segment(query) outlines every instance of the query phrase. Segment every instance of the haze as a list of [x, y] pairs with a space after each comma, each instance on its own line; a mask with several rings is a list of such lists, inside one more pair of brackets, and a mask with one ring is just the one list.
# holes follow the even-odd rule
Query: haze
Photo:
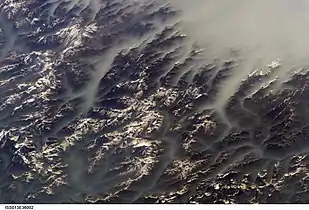
[[257, 68], [265, 67], [275, 60], [280, 60], [282, 66], [276, 76], [280, 76], [282, 82], [291, 68], [301, 68], [309, 64], [309, 1], [305, 0], [204, 0], [170, 0], [172, 5], [181, 10], [182, 14], [181, 19], [184, 30], [204, 48], [208, 59], [234, 59], [239, 61], [239, 66], [235, 75], [227, 82], [230, 88], [221, 91], [222, 97], [227, 98], [234, 92], [240, 81]]

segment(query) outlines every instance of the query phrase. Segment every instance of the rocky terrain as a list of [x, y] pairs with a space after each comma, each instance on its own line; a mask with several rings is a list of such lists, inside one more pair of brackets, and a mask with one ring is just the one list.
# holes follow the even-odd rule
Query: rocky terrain
[[[230, 98], [220, 98], [220, 92], [229, 87], [226, 83], [237, 67], [237, 60], [206, 60], [207, 52], [182, 31], [178, 11], [165, 1], [137, 0], [1, 0], [0, 5], [0, 196], [0, 203], [308, 203], [309, 183], [308, 169], [309, 159], [309, 71], [304, 67], [294, 72], [290, 78], [281, 84], [276, 76], [282, 67], [278, 60], [248, 74]], [[216, 106], [218, 100], [225, 103], [221, 106]]]

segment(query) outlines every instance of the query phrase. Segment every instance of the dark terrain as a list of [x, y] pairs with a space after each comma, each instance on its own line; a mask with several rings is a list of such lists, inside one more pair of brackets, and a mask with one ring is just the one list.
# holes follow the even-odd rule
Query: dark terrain
[[0, 0], [0, 203], [309, 203], [309, 193], [309, 73], [306, 67], [297, 69], [283, 84], [276, 76], [284, 66], [276, 62], [250, 73], [240, 83], [230, 97], [223, 98], [222, 91], [229, 88], [229, 80], [237, 70], [238, 61], [221, 59], [213, 60], [206, 59], [207, 51], [181, 30], [180, 11], [164, 1], [100, 0]]

